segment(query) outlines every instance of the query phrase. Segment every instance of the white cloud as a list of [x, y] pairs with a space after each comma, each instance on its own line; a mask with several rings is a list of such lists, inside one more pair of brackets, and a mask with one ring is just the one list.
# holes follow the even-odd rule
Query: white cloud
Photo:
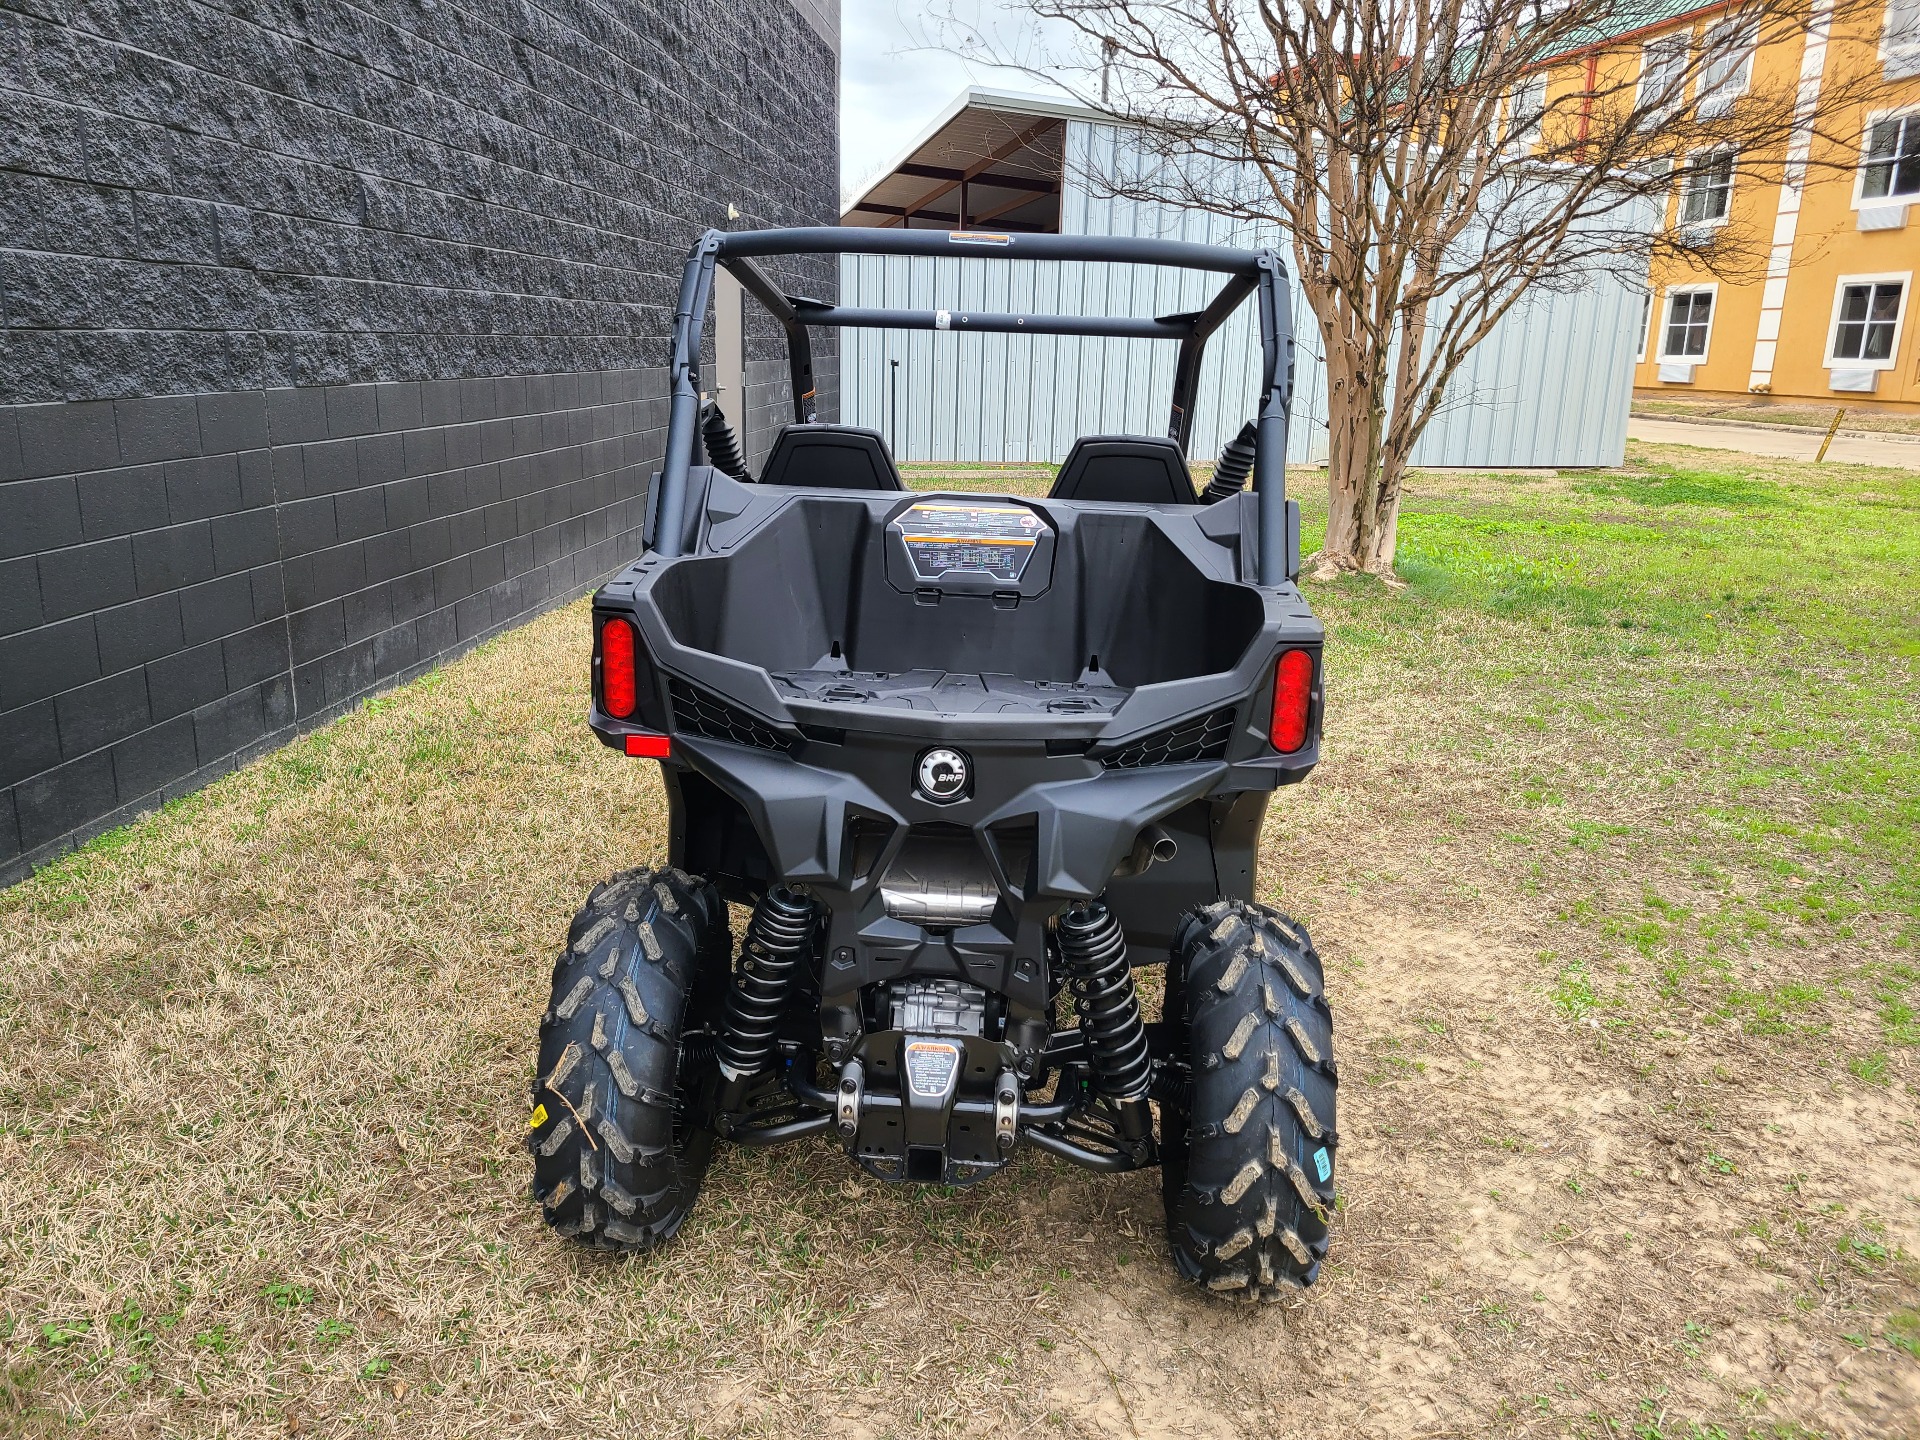
[[[1027, 92], [1059, 91], [1023, 70], [983, 64], [935, 47], [952, 32], [941, 18], [955, 7], [928, 4], [926, 0], [843, 0], [840, 142], [840, 169], [842, 197], [850, 198], [864, 190], [877, 173], [903, 150], [963, 88], [974, 84]], [[1017, 5], [998, 0], [963, 7], [983, 20], [993, 36], [1019, 38], [1023, 23]]]

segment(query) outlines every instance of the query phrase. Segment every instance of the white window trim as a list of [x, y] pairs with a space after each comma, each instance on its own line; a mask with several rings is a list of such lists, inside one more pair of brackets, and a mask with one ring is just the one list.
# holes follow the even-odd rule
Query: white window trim
[[1681, 30], [1654, 37], [1641, 46], [1640, 66], [1636, 81], [1634, 105], [1638, 108], [1649, 103], [1646, 93], [1647, 79], [1652, 70], [1648, 55], [1658, 46], [1674, 47], [1676, 42], [1684, 42], [1682, 84], [1679, 92], [1670, 99], [1660, 111], [1650, 115], [1648, 119], [1663, 123], [1670, 120], [1686, 107], [1692, 84], [1683, 67], [1691, 63], [1695, 37], [1691, 30]]
[[1865, 116], [1859, 143], [1859, 153], [1853, 182], [1851, 208], [1857, 210], [1920, 203], [1920, 194], [1866, 198], [1863, 195], [1868, 144], [1875, 124], [1909, 115], [1920, 116], [1920, 102], [1868, 112]]
[[1878, 53], [1883, 65], [1890, 65], [1896, 62], [1913, 62], [1920, 59], [1920, 38], [1898, 45], [1892, 43], [1890, 37], [1890, 25], [1894, 0], [1885, 0], [1882, 12], [1882, 22], [1878, 39]]
[[[1508, 95], [1506, 105], [1506, 134], [1501, 147], [1508, 156], [1524, 157], [1532, 154], [1544, 142], [1544, 124], [1550, 109], [1548, 98], [1550, 75], [1545, 71], [1536, 71], [1519, 82]], [[1539, 92], [1539, 110], [1531, 115], [1526, 130], [1516, 129], [1521, 117], [1521, 102], [1528, 92], [1537, 88]]]
[[[1662, 290], [1660, 304], [1655, 311], [1655, 321], [1658, 327], [1659, 341], [1655, 358], [1662, 363], [1705, 365], [1710, 357], [1712, 336], [1719, 317], [1718, 300], [1718, 281], [1669, 286]], [[1709, 310], [1705, 349], [1698, 355], [1669, 354], [1666, 349], [1666, 334], [1672, 298], [1680, 294], [1707, 293], [1713, 297]]]
[[[1702, 58], [1698, 82], [1695, 87], [1697, 105], [1703, 107], [1711, 101], [1728, 107], [1751, 91], [1756, 54], [1759, 47], [1758, 21], [1742, 16], [1710, 22], [1701, 31]], [[1726, 83], [1709, 89], [1706, 84], [1706, 72], [1713, 62], [1714, 35], [1716, 31], [1730, 28], [1752, 28], [1755, 38], [1747, 45], [1740, 66], [1738, 87]], [[1700, 112], [1704, 119], [1725, 113], [1721, 108], [1708, 113], [1704, 108]]]
[[[1685, 165], [1676, 169], [1672, 174], [1675, 201], [1673, 229], [1717, 228], [1727, 225], [1732, 218], [1733, 202], [1738, 182], [1737, 168], [1738, 152], [1734, 146], [1721, 145], [1705, 147], [1687, 153]], [[1734, 155], [1735, 162], [1729, 173], [1726, 213], [1719, 217], [1689, 221], [1682, 218], [1688, 186], [1688, 177], [1694, 172], [1696, 158], [1723, 153]]]
[[1651, 336], [1659, 317], [1660, 307], [1653, 292], [1650, 288], [1643, 292], [1643, 320], [1640, 327], [1639, 346], [1635, 359], [1635, 365], [1644, 364], [1647, 360], [1651, 345]]
[[[1899, 362], [1905, 315], [1912, 292], [1912, 271], [1845, 275], [1836, 279], [1825, 348], [1824, 365], [1830, 369], [1857, 369], [1887, 371], [1897, 368]], [[1895, 317], [1893, 337], [1888, 358], [1880, 361], [1836, 357], [1833, 352], [1839, 324], [1839, 310], [1845, 286], [1887, 282], [1900, 282], [1902, 286], [1899, 308]]]

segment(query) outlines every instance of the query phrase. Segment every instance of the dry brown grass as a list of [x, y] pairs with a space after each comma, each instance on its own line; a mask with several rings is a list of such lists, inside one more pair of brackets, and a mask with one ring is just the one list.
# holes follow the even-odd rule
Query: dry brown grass
[[[1919, 1304], [1920, 1172], [1913, 1051], [1886, 1030], [1887, 955], [1912, 957], [1899, 857], [1882, 842], [1821, 852], [1806, 839], [1825, 773], [1702, 743], [1697, 725], [1777, 691], [1791, 636], [1728, 649], [1674, 638], [1622, 687], [1620, 637], [1548, 609], [1447, 601], [1415, 568], [1408, 596], [1345, 582], [1315, 596], [1334, 627], [1337, 707], [1322, 769], [1277, 801], [1267, 833], [1263, 893], [1309, 919], [1329, 959], [1343, 1067], [1342, 1217], [1322, 1283], [1288, 1304], [1249, 1312], [1190, 1295], [1164, 1261], [1155, 1177], [1098, 1178], [1031, 1154], [989, 1184], [958, 1194], [866, 1182], [824, 1141], [769, 1153], [723, 1149], [682, 1241], [654, 1259], [606, 1262], [546, 1235], [526, 1194], [524, 1100], [551, 949], [590, 884], [663, 848], [657, 772], [604, 751], [581, 724], [586, 627], [580, 606], [546, 617], [0, 896], [0, 1434], [802, 1435], [1903, 1435], [1920, 1413], [1920, 1365], [1896, 1343]], [[1816, 743], [1899, 749], [1912, 662], [1868, 648], [1833, 673], [1895, 702]], [[1478, 523], [1515, 498], [1510, 484], [1450, 477], [1424, 485], [1416, 511]], [[1542, 483], [1524, 496], [1604, 513], [1633, 503]], [[1699, 517], [1634, 511], [1646, 528]]]

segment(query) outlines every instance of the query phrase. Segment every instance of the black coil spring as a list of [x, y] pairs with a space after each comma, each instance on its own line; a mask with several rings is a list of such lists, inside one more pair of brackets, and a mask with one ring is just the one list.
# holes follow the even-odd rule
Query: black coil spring
[[716, 1048], [722, 1068], [735, 1078], [758, 1074], [768, 1066], [775, 1053], [780, 1022], [792, 990], [799, 964], [812, 953], [817, 916], [812, 900], [778, 884], [767, 891], [756, 906], [743, 941], [740, 962], [728, 994], [722, 1031]]
[[1225, 445], [1201, 498], [1203, 502], [1211, 504], [1241, 492], [1254, 463], [1257, 441], [1257, 427], [1249, 421], [1234, 438]]
[[1125, 932], [1103, 899], [1071, 906], [1056, 922], [1057, 943], [1089, 1050], [1096, 1088], [1103, 1094], [1118, 1100], [1136, 1100], [1147, 1095], [1151, 1080], [1149, 1050], [1132, 973], [1126, 958]]

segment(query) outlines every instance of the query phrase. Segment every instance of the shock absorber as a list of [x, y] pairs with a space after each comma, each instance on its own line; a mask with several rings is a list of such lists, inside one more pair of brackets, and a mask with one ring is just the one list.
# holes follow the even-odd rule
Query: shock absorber
[[1253, 422], [1249, 422], [1224, 447], [1210, 479], [1201, 496], [1203, 503], [1211, 504], [1240, 493], [1244, 488], [1255, 459], [1257, 428]]
[[751, 480], [750, 473], [740, 450], [738, 441], [724, 413], [716, 403], [709, 402], [701, 412], [700, 426], [709, 461], [714, 467], [737, 479]]
[[1150, 1133], [1151, 1117], [1147, 1099], [1152, 1077], [1149, 1051], [1134, 981], [1127, 959], [1124, 931], [1103, 898], [1071, 904], [1055, 923], [1058, 948], [1075, 1001], [1088, 1051], [1096, 1090], [1114, 1104], [1122, 1132], [1130, 1140], [1140, 1140]]
[[767, 890], [754, 909], [742, 946], [740, 962], [729, 990], [717, 1052], [722, 1081], [719, 1103], [723, 1111], [736, 1107], [749, 1081], [767, 1069], [776, 1053], [779, 1026], [794, 985], [799, 964], [811, 955], [817, 919], [812, 898], [778, 883]]

